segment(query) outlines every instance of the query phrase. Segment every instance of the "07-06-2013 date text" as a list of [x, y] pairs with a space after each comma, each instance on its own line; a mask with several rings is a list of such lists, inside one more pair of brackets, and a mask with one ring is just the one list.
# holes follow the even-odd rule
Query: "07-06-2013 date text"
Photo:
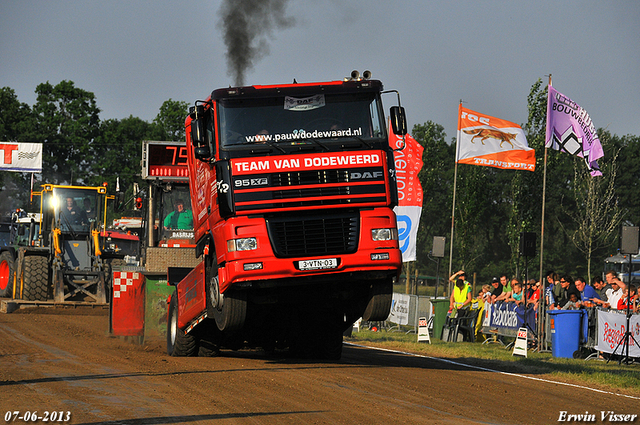
[[71, 412], [67, 411], [45, 411], [41, 413], [37, 411], [30, 412], [30, 411], [23, 412], [17, 411], [7, 411], [4, 416], [5, 423], [18, 421], [25, 422], [68, 422], [71, 418]]

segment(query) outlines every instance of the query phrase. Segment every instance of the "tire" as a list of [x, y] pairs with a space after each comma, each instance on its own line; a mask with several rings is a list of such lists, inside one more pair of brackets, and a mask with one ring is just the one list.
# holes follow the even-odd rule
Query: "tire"
[[206, 319], [195, 328], [196, 334], [195, 334], [198, 339], [199, 345], [198, 357], [218, 357], [220, 349], [220, 344], [222, 340], [222, 335], [212, 319]]
[[229, 290], [224, 294], [220, 294], [218, 276], [218, 269], [213, 255], [210, 262], [206, 269], [205, 278], [206, 301], [207, 313], [208, 317], [213, 318], [219, 330], [225, 332], [234, 332], [242, 328], [245, 322], [247, 305], [246, 292]]
[[49, 289], [49, 266], [47, 258], [43, 256], [32, 255], [24, 257], [23, 272], [23, 299], [30, 301], [45, 301], [48, 299]]
[[108, 272], [109, 276], [112, 276], [113, 270], [114, 268], [118, 267], [122, 267], [127, 265], [126, 261], [123, 259], [116, 258], [111, 260], [110, 261], [108, 267]]
[[199, 347], [197, 338], [192, 333], [186, 334], [178, 328], [178, 314], [177, 291], [174, 291], [170, 300], [167, 321], [167, 354], [176, 357], [192, 357], [197, 355]]
[[242, 328], [245, 322], [247, 303], [245, 291], [228, 291], [223, 298], [222, 309], [214, 309], [214, 319], [219, 330], [225, 332], [234, 332]]
[[15, 271], [15, 262], [10, 252], [5, 251], [0, 254], [0, 297], [12, 298], [13, 292], [13, 283]]
[[374, 283], [371, 288], [368, 302], [362, 317], [363, 321], [385, 321], [389, 315], [392, 301], [393, 283], [391, 279], [390, 279]]

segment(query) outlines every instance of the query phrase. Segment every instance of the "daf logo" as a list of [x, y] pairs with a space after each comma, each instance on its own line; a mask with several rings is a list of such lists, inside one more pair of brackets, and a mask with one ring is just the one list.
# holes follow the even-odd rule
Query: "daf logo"
[[351, 172], [350, 177], [351, 180], [368, 179], [378, 179], [382, 178], [383, 173], [380, 171], [377, 171], [373, 172], [365, 172], [361, 173], [357, 172]]

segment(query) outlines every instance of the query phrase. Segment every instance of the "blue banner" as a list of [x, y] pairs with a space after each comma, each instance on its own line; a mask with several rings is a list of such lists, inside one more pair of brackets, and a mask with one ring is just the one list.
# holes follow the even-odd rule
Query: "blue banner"
[[526, 327], [531, 332], [536, 332], [536, 318], [535, 311], [532, 307], [526, 308], [523, 306], [518, 306], [513, 302], [501, 302], [499, 301], [494, 304], [485, 304], [485, 310], [489, 309], [487, 318], [490, 320], [484, 322], [483, 326], [488, 326], [493, 329], [497, 329], [499, 334], [515, 334], [520, 327]]

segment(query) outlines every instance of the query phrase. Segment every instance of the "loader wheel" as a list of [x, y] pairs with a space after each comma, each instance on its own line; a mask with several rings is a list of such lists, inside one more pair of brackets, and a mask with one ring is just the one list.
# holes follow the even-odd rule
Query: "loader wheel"
[[0, 297], [6, 297], [11, 298], [12, 296], [13, 282], [15, 270], [15, 264], [12, 256], [10, 252], [5, 251], [0, 254]]
[[167, 328], [167, 354], [176, 357], [187, 357], [196, 356], [198, 352], [198, 342], [196, 337], [192, 334], [186, 334], [178, 328], [178, 315], [177, 292], [175, 290], [171, 297], [167, 319], [168, 319]]
[[49, 265], [46, 257], [33, 255], [24, 257], [23, 276], [23, 299], [30, 301], [46, 301], [49, 293]]
[[385, 321], [389, 315], [392, 301], [393, 286], [392, 279], [374, 283], [371, 288], [368, 302], [362, 317], [363, 321]]

